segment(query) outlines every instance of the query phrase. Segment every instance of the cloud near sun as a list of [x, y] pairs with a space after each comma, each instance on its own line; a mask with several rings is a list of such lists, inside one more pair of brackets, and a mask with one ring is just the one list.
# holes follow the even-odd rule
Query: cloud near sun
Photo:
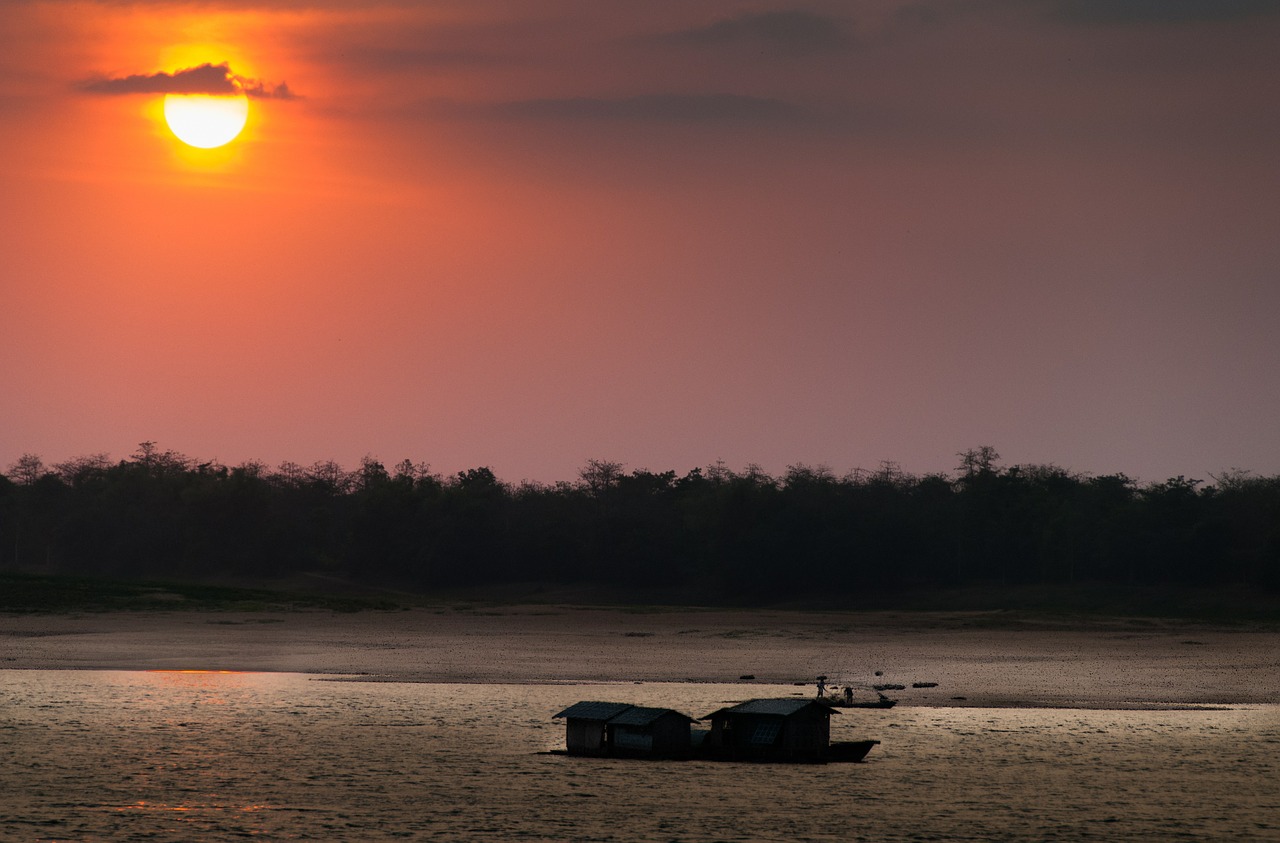
[[258, 80], [240, 76], [232, 72], [228, 63], [216, 64], [207, 63], [198, 66], [179, 70], [173, 73], [134, 74], [121, 77], [100, 76], [81, 82], [78, 87], [88, 93], [109, 95], [164, 94], [245, 95], [251, 98], [292, 100], [300, 98], [283, 82], [277, 85], [271, 85]]

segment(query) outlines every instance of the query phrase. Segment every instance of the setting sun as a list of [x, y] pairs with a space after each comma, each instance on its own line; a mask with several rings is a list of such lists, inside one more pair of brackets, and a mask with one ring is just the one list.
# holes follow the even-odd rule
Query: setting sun
[[166, 123], [175, 136], [190, 146], [207, 149], [223, 146], [236, 138], [244, 128], [248, 115], [248, 100], [246, 96], [228, 96], [167, 94], [164, 100], [164, 115]]

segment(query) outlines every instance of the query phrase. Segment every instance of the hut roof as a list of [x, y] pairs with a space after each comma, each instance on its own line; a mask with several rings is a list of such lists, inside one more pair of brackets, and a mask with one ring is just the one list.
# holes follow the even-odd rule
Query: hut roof
[[581, 701], [552, 716], [555, 718], [570, 718], [594, 721], [607, 721], [619, 714], [634, 707], [630, 704], [594, 701]]
[[734, 715], [738, 714], [749, 715], [773, 715], [785, 717], [789, 717], [811, 707], [819, 709], [826, 714], [838, 714], [839, 712], [812, 699], [782, 698], [778, 699], [763, 699], [751, 700], [731, 707], [720, 709], [705, 716], [704, 720], [723, 714]]
[[675, 714], [686, 721], [694, 722], [693, 718], [671, 708], [657, 708], [635, 706], [608, 719], [609, 725], [620, 725], [642, 727], [648, 726], [667, 714]]

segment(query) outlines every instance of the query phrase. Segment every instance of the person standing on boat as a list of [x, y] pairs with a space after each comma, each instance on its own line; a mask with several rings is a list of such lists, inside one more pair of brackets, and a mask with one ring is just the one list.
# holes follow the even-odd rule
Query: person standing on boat
[[826, 688], [825, 677], [819, 677], [817, 681], [817, 696], [821, 697], [825, 695]]
[[850, 685], [846, 685], [843, 690], [846, 704], [852, 705], [853, 700], [853, 689]]

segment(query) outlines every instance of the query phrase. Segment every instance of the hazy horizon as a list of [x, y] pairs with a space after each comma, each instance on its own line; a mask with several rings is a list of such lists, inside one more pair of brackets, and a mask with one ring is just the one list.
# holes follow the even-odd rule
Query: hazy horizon
[[[797, 461], [774, 467], [749, 460], [737, 465], [718, 459], [694, 465], [659, 465], [645, 462], [629, 463], [594, 457], [585, 458], [560, 475], [535, 477], [505, 474], [491, 463], [482, 461], [467, 465], [445, 466], [408, 454], [389, 460], [369, 452], [349, 461], [323, 457], [306, 461], [294, 459], [267, 460], [252, 456], [231, 460], [168, 448], [162, 443], [148, 443], [155, 445], [157, 453], [169, 452], [175, 456], [189, 460], [192, 466], [219, 465], [229, 468], [258, 464], [270, 473], [295, 469], [327, 468], [333, 464], [352, 474], [358, 474], [365, 460], [372, 460], [394, 475], [401, 463], [412, 463], [415, 474], [427, 474], [447, 480], [473, 469], [490, 469], [498, 481], [506, 484], [578, 482], [593, 463], [606, 463], [618, 466], [623, 474], [673, 471], [679, 477], [695, 471], [726, 471], [739, 476], [759, 472], [783, 481], [792, 470], [824, 472], [837, 479], [873, 475], [886, 472], [920, 478], [931, 476], [961, 477], [965, 471], [960, 464], [964, 451], [956, 451], [949, 466], [916, 470], [896, 460], [886, 459], [870, 465], [839, 466], [824, 462]], [[1270, 477], [1274, 475], [1239, 466], [1199, 473], [1175, 471], [1159, 476], [1141, 476], [1121, 470], [1088, 470], [1035, 459], [1010, 461], [997, 453], [996, 470], [1001, 471], [1015, 467], [1042, 467], [1059, 469], [1078, 477], [1125, 476], [1139, 486], [1158, 484], [1180, 477], [1212, 486], [1222, 477]], [[21, 451], [19, 457], [0, 467], [0, 473], [14, 480], [22, 473], [22, 459], [35, 456], [45, 471], [56, 471], [59, 465], [72, 466], [81, 461], [105, 457], [110, 465], [139, 459], [139, 450], [136, 446], [129, 454], [98, 451], [69, 455], [64, 458], [52, 458], [30, 451]]]

